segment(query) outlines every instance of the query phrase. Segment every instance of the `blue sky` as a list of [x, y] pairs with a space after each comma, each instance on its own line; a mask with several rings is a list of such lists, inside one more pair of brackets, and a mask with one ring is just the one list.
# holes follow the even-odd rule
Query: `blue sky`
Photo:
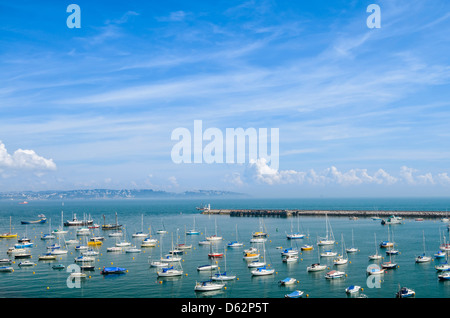
[[[265, 196], [447, 196], [450, 192], [450, 62], [450, 3], [446, 1], [262, 1], [40, 1], [0, 1], [0, 191], [25, 190], [112, 188], [149, 188], [176, 192], [195, 189], [227, 190]], [[279, 169], [275, 171], [262, 161], [242, 164], [176, 164], [171, 160], [172, 130], [182, 126], [192, 131], [194, 120], [202, 120], [204, 128], [279, 128]], [[369, 29], [366, 24], [368, 4], [377, 3], [381, 9], [381, 29]], [[81, 29], [68, 29], [66, 8], [72, 2], [81, 7]]]

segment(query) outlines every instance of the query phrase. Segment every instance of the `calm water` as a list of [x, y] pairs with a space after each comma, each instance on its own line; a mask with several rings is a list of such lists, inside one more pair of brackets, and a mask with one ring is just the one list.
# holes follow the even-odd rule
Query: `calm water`
[[[33, 244], [31, 261], [38, 264], [33, 267], [19, 267], [16, 259], [13, 273], [0, 273], [0, 297], [52, 298], [105, 297], [136, 298], [214, 298], [280, 298], [295, 289], [300, 289], [313, 298], [346, 298], [345, 288], [353, 284], [362, 286], [368, 298], [393, 298], [399, 285], [411, 287], [419, 298], [450, 298], [450, 282], [439, 282], [434, 266], [439, 262], [434, 260], [430, 263], [416, 264], [414, 258], [424, 252], [423, 239], [424, 232], [426, 254], [431, 255], [437, 252], [444, 235], [448, 242], [447, 224], [434, 220], [417, 221], [405, 218], [403, 224], [391, 226], [399, 254], [394, 258], [400, 267], [381, 276], [380, 288], [370, 288], [367, 283], [366, 267], [374, 262], [368, 260], [368, 255], [373, 254], [381, 241], [388, 239], [388, 228], [369, 218], [350, 220], [346, 217], [330, 217], [329, 219], [337, 244], [332, 248], [340, 254], [342, 250], [341, 235], [347, 248], [353, 243], [360, 251], [348, 255], [351, 263], [337, 267], [333, 265], [332, 258], [322, 258], [320, 262], [329, 264], [330, 269], [338, 269], [346, 272], [347, 277], [331, 281], [324, 278], [325, 271], [308, 274], [306, 267], [319, 260], [319, 249], [302, 252], [299, 261], [291, 264], [283, 263], [279, 247], [299, 247], [306, 243], [315, 243], [318, 236], [325, 236], [325, 217], [301, 217], [298, 224], [296, 218], [243, 218], [201, 215], [195, 208], [203, 203], [211, 203], [212, 208], [265, 208], [346, 209], [413, 210], [446, 210], [450, 205], [450, 199], [295, 199], [290, 200], [216, 199], [207, 202], [200, 200], [111, 200], [59, 202], [53, 201], [32, 201], [26, 205], [19, 205], [17, 201], [0, 201], [0, 232], [8, 232], [11, 215], [13, 232], [32, 238]], [[38, 256], [44, 253], [48, 245], [58, 243], [59, 239], [44, 241], [39, 238], [51, 229], [55, 229], [61, 225], [61, 210], [64, 214], [64, 221], [72, 218], [74, 212], [80, 220], [85, 215], [90, 215], [96, 224], [103, 224], [103, 214], [107, 223], [113, 223], [117, 212], [119, 223], [125, 226], [127, 240], [140, 246], [140, 241], [135, 241], [131, 236], [134, 232], [141, 231], [142, 219], [144, 231], [159, 239], [161, 244], [156, 247], [142, 248], [142, 253], [107, 253], [106, 248], [115, 245], [115, 239], [108, 236], [110, 232], [99, 229], [93, 233], [106, 238], [99, 250], [100, 254], [95, 261], [96, 270], [88, 273], [91, 277], [83, 281], [80, 288], [68, 288], [66, 282], [68, 275], [67, 271], [51, 269], [53, 264], [61, 263], [67, 266], [74, 263], [74, 258], [81, 254], [71, 246], [67, 247], [69, 254], [58, 257], [57, 261], [39, 261]], [[206, 294], [193, 291], [196, 281], [209, 279], [209, 274], [196, 271], [197, 266], [209, 263], [208, 255], [210, 247], [197, 244], [206, 236], [216, 233], [225, 239], [214, 247], [223, 253], [227, 243], [236, 239], [236, 226], [239, 241], [244, 242], [244, 248], [226, 249], [226, 258], [218, 260], [219, 267], [229, 273], [237, 275], [238, 279], [227, 283], [227, 290]], [[276, 271], [275, 276], [253, 277], [243, 258], [243, 249], [250, 247], [251, 233], [259, 230], [261, 224], [269, 235], [266, 246], [266, 260]], [[149, 259], [157, 259], [171, 248], [172, 242], [192, 244], [192, 248], [183, 255], [182, 266], [186, 275], [177, 278], [163, 279], [157, 277], [155, 268], [149, 267]], [[112, 265], [127, 268], [128, 274], [106, 277], [100, 274], [100, 268]], [[17, 243], [17, 239], [0, 239], [0, 258], [7, 258], [6, 250]], [[291, 241], [286, 239], [286, 233], [297, 229], [297, 225], [309, 238]], [[48, 220], [46, 224], [22, 225], [20, 220], [35, 220], [40, 213], [46, 214]], [[295, 277], [299, 282], [292, 287], [279, 286], [278, 282], [287, 277]], [[76, 227], [65, 227], [70, 231], [60, 241], [76, 238]], [[184, 232], [195, 226], [202, 235], [185, 237]], [[166, 229], [170, 234], [158, 235], [155, 230]], [[385, 250], [378, 249], [386, 259]]]

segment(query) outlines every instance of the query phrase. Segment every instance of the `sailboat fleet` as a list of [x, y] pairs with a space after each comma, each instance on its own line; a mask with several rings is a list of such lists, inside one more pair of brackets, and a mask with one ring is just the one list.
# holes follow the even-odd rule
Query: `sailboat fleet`
[[[156, 232], [158, 238], [153, 237], [151, 229], [144, 233], [144, 213], [140, 217], [140, 228], [127, 236], [127, 226], [118, 223], [116, 212], [114, 223], [106, 223], [106, 216], [102, 227], [93, 227], [93, 219], [89, 216], [79, 220], [74, 213], [72, 220], [64, 222], [64, 215], [62, 210], [60, 218], [55, 218], [60, 225], [56, 230], [52, 230], [52, 218], [47, 218], [48, 230], [40, 237], [47, 250], [37, 257], [39, 261], [54, 261], [68, 254], [73, 250], [79, 254], [73, 257], [73, 262], [79, 264], [83, 271], [94, 271], [96, 263], [101, 255], [100, 249], [105, 239], [94, 232], [104, 230], [108, 232], [109, 242], [113, 241], [114, 245], [105, 247], [107, 252], [130, 253], [141, 253], [144, 247], [155, 247], [148, 263], [150, 268], [154, 268], [157, 279], [182, 277], [187, 275], [183, 265], [183, 255], [195, 249], [191, 243], [195, 241], [202, 245], [198, 238], [201, 232], [197, 230], [195, 217], [185, 226], [184, 231], [175, 230], [171, 233], [165, 226]], [[207, 275], [208, 279], [198, 279], [193, 287], [195, 292], [222, 291], [239, 280], [233, 272], [235, 261], [231, 267], [227, 259], [231, 253], [234, 258], [237, 253], [242, 256], [250, 277], [273, 276], [277, 274], [273, 264], [273, 247], [269, 239], [269, 232], [260, 217], [258, 230], [252, 232], [248, 248], [239, 238], [238, 224], [235, 224], [231, 240], [225, 243], [224, 238], [219, 232], [218, 219], [214, 217], [214, 234], [207, 235], [205, 230], [205, 240], [207, 244], [205, 263], [196, 266], [198, 275]], [[301, 258], [318, 259], [305, 267], [307, 273], [316, 273], [327, 280], [346, 279], [348, 270], [352, 269], [351, 260], [353, 254], [361, 251], [355, 246], [354, 230], [351, 230], [351, 245], [347, 246], [342, 233], [339, 242], [335, 239], [329, 217], [325, 215], [325, 236], [318, 236], [315, 244], [302, 244], [311, 236], [301, 233], [299, 216], [290, 221], [290, 231], [285, 231], [285, 247], [279, 248], [282, 262], [294, 266], [302, 266]], [[391, 269], [399, 267], [395, 258], [399, 256], [398, 244], [394, 242], [393, 224], [398, 224], [395, 220], [384, 223], [387, 227], [387, 240], [377, 242], [377, 233], [373, 233], [372, 245], [376, 251], [368, 256], [370, 264], [378, 264], [367, 269], [367, 275], [380, 275]], [[438, 280], [450, 280], [450, 265], [447, 260], [450, 244], [446, 242], [445, 235], [440, 243], [438, 254], [428, 254], [425, 233], [423, 229], [421, 244], [422, 248], [414, 260], [417, 263], [429, 263], [434, 259], [438, 262], [435, 266]], [[28, 238], [28, 228], [29, 224], [25, 224], [23, 235], [13, 247], [7, 250], [7, 254], [22, 261], [16, 264], [21, 267], [36, 266], [41, 262], [33, 263], [30, 259], [34, 243]], [[0, 238], [17, 238], [19, 234], [13, 233], [11, 217], [9, 217], [9, 230], [1, 235]], [[126, 272], [125, 268], [113, 267], [104, 267], [103, 275]], [[14, 272], [9, 270], [10, 258], [0, 260], [0, 270], [7, 272]], [[361, 288], [357, 285], [351, 285], [345, 291], [349, 294], [358, 294]], [[294, 278], [279, 281], [281, 286], [288, 286], [298, 282]], [[303, 291], [296, 291], [284, 297], [291, 298], [302, 297]], [[66, 227], [73, 227], [74, 239], [64, 239], [70, 234]], [[54, 268], [64, 268], [64, 264], [56, 264]], [[386, 252], [385, 257], [380, 253], [380, 249]], [[169, 251], [164, 253], [164, 244]]]

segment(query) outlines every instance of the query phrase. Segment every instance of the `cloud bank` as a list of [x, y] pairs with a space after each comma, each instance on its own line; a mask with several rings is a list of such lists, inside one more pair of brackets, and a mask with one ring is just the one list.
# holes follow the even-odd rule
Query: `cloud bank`
[[320, 172], [316, 172], [313, 168], [307, 171], [285, 170], [276, 170], [269, 167], [265, 159], [253, 160], [249, 163], [244, 172], [242, 178], [240, 174], [235, 173], [231, 181], [237, 185], [242, 185], [244, 182], [249, 183], [256, 183], [272, 185], [287, 184], [296, 184], [325, 185], [334, 184], [346, 186], [367, 184], [390, 185], [397, 184], [420, 185], [440, 184], [441, 185], [450, 185], [450, 178], [446, 172], [440, 173], [434, 175], [430, 173], [419, 174], [418, 170], [404, 166], [401, 167], [398, 175], [394, 176], [380, 168], [375, 173], [369, 173], [367, 169], [351, 169], [347, 171], [340, 171], [335, 166], [325, 169]]

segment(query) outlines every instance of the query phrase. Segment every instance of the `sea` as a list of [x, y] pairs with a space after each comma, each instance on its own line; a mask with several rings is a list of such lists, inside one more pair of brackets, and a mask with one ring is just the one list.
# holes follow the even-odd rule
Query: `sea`
[[[211, 208], [262, 209], [384, 210], [431, 211], [446, 211], [450, 206], [450, 198], [324, 198], [308, 199], [198, 198], [194, 199], [150, 199], [94, 200], [37, 200], [22, 204], [13, 200], [0, 201], [0, 232], [16, 232], [19, 238], [27, 235], [34, 242], [29, 260], [37, 264], [30, 267], [19, 267], [20, 260], [5, 252], [17, 243], [17, 238], [0, 240], [0, 258], [11, 258], [14, 272], [0, 272], [0, 297], [14, 299], [70, 298], [219, 299], [277, 299], [298, 289], [304, 292], [303, 299], [346, 298], [394, 298], [400, 287], [407, 287], [415, 291], [415, 298], [441, 299], [450, 298], [450, 281], [440, 281], [435, 266], [447, 259], [434, 259], [427, 263], [416, 263], [415, 258], [424, 253], [433, 257], [443, 242], [449, 242], [448, 224], [438, 219], [426, 219], [419, 221], [412, 218], [404, 218], [401, 224], [387, 226], [367, 216], [353, 220], [348, 217], [328, 216], [328, 223], [337, 243], [324, 249], [343, 254], [344, 248], [355, 246], [358, 252], [348, 254], [349, 262], [344, 265], [333, 265], [333, 257], [320, 257], [323, 247], [316, 246], [317, 238], [325, 236], [327, 220], [324, 216], [276, 217], [235, 217], [227, 215], [204, 215], [196, 208], [210, 203]], [[68, 269], [81, 254], [73, 245], [64, 246], [66, 240], [75, 239], [84, 245], [86, 237], [76, 235], [76, 227], [63, 227], [69, 232], [52, 240], [41, 240], [42, 236], [60, 227], [75, 216], [79, 219], [92, 218], [96, 224], [115, 223], [117, 213], [118, 223], [123, 225], [123, 237], [119, 240], [126, 240], [142, 250], [138, 253], [110, 253], [105, 249], [115, 245], [117, 239], [108, 235], [112, 232], [93, 228], [91, 235], [104, 237], [103, 244], [97, 248], [99, 253], [94, 262], [95, 268], [76, 284], [70, 279]], [[157, 268], [150, 266], [150, 262], [168, 253], [177, 244], [192, 245], [181, 256], [182, 277], [162, 278], [156, 275]], [[196, 282], [208, 280], [215, 273], [198, 271], [197, 266], [217, 263], [221, 272], [237, 276], [233, 281], [227, 281], [224, 289], [211, 292], [200, 292], [193, 290]], [[273, 275], [256, 277], [252, 275], [242, 252], [252, 246], [259, 248], [269, 267], [275, 270]], [[379, 247], [379, 242], [389, 239], [394, 242], [399, 254], [391, 257], [399, 266], [374, 279], [366, 273], [368, 266], [389, 260], [386, 250]], [[314, 250], [300, 252], [298, 261], [289, 264], [282, 261], [281, 250], [291, 247], [298, 249], [305, 244], [313, 244]], [[47, 247], [56, 242], [69, 251], [53, 261], [42, 261], [37, 258], [48, 251]], [[143, 231], [159, 241], [155, 247], [140, 248], [141, 240], [133, 238], [132, 233]], [[101, 275], [102, 267], [126, 267], [126, 273], [119, 275]], [[265, 231], [269, 236], [264, 244], [251, 243], [252, 232]], [[319, 262], [328, 266], [324, 272], [307, 272], [307, 266]], [[329, 280], [324, 277], [331, 269], [346, 272], [343, 278]], [[222, 240], [209, 246], [198, 244], [210, 235], [222, 236]], [[37, 220], [40, 213], [47, 217], [47, 223], [23, 225], [21, 221]], [[352, 285], [362, 286], [357, 295], [348, 295], [344, 289]], [[299, 231], [306, 235], [303, 239], [289, 240], [286, 234]], [[384, 257], [381, 261], [372, 261], [367, 257], [377, 251]], [[280, 281], [288, 277], [296, 280], [295, 284], [288, 286], [281, 285]], [[230, 248], [226, 244], [236, 240], [242, 242], [244, 247]], [[224, 253], [222, 258], [212, 259], [207, 256], [212, 251]], [[196, 228], [200, 235], [185, 235], [186, 231]], [[64, 264], [64, 269], [53, 269], [53, 264]], [[157, 234], [157, 230], [166, 230], [167, 234]]]

